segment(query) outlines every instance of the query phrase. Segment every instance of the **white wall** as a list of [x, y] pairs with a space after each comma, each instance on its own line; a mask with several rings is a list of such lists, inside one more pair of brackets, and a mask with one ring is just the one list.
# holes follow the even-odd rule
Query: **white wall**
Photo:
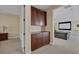
[[42, 28], [43, 31], [49, 31], [50, 33], [50, 44], [53, 44], [54, 32], [54, 28], [53, 17], [52, 18], [53, 15], [52, 10], [53, 10], [60, 7], [60, 5], [51, 5], [47, 10], [46, 8], [47, 14], [47, 26], [43, 27]]
[[20, 14], [20, 34], [21, 44], [22, 50], [24, 53], [24, 34], [23, 36], [24, 30], [24, 20], [23, 22], [24, 16], [24, 6], [22, 4], [20, 11], [21, 11]]
[[0, 5], [0, 13], [4, 13], [9, 14], [20, 16], [21, 12], [20, 14], [21, 10], [20, 12], [21, 8], [20, 10], [21, 6], [22, 5]]
[[52, 21], [53, 23], [52, 16], [53, 16], [52, 12], [53, 8], [52, 7], [54, 6], [49, 7], [46, 11], [47, 11], [47, 26], [45, 26], [45, 31], [49, 31], [50, 33], [50, 44], [54, 43], [53, 42], [53, 25]]
[[42, 31], [41, 26], [31, 26], [31, 32], [37, 32]]
[[[53, 15], [55, 29], [58, 31], [61, 31], [58, 29], [58, 22], [69, 21], [73, 22], [72, 23], [72, 30], [68, 32], [70, 32], [70, 35], [68, 39], [66, 40], [54, 38], [54, 43], [52, 44], [57, 45], [59, 45], [68, 47], [68, 46], [72, 48], [78, 48], [79, 50], [79, 45], [78, 47], [79, 43], [79, 27], [77, 27], [77, 24], [79, 24], [79, 6], [73, 6], [67, 9], [64, 9], [64, 7], [65, 6], [61, 7], [57, 9], [56, 9], [53, 11], [54, 15], [54, 17]], [[63, 31], [67, 32], [69, 31], [64, 30], [60, 30], [63, 32]]]
[[5, 32], [8, 33], [8, 38], [19, 38], [20, 34], [19, 31], [20, 33], [19, 29], [20, 25], [20, 17], [15, 15], [8, 14], [2, 13], [0, 13], [0, 34], [2, 32], [3, 34], [3, 26], [5, 26], [6, 27]]
[[79, 13], [78, 9], [79, 11], [78, 6], [74, 6], [67, 8], [63, 8], [66, 6], [63, 7], [59, 7], [61, 8], [56, 9], [52, 12], [54, 12], [53, 18], [54, 16], [54, 22], [55, 26], [54, 26], [56, 30], [60, 30], [58, 28], [58, 23], [60, 22], [71, 21], [72, 25], [72, 30], [74, 30], [79, 29], [75, 26], [77, 25], [79, 20], [78, 21]]
[[26, 19], [25, 23], [26, 21], [25, 27], [26, 25], [25, 31], [26, 29], [25, 34], [26, 32], [25, 39], [25, 53], [31, 53], [31, 6], [30, 5], [26, 5], [25, 10], [25, 21]]

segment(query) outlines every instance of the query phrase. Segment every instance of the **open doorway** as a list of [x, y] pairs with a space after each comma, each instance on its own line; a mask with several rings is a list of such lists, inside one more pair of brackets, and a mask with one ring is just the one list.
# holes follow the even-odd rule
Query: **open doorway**
[[53, 11], [54, 27], [54, 35], [55, 33], [53, 42], [54, 46], [57, 46], [58, 48], [57, 47], [58, 51], [57, 49], [58, 52], [56, 53], [61, 53], [64, 54], [62, 53], [67, 54], [78, 54], [79, 52], [79, 45], [78, 47], [79, 43], [79, 26], [78, 28], [79, 20], [79, 16], [78, 18], [79, 14], [78, 15], [79, 11], [79, 5], [62, 5], [62, 6], [58, 8]]
[[21, 24], [22, 16], [21, 18], [22, 14], [21, 16], [22, 10], [21, 6], [22, 7], [23, 6], [17, 5], [1, 5], [0, 8], [0, 54], [22, 54], [23, 53], [22, 46], [22, 38], [20, 37], [22, 30], [19, 29], [23, 28], [21, 26], [22, 22]]

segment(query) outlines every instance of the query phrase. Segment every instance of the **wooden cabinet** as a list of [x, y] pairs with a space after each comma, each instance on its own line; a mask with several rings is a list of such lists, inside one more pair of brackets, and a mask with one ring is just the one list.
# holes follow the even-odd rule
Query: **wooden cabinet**
[[38, 18], [38, 13], [36, 8], [32, 7], [31, 8], [31, 24], [34, 25], [38, 25], [39, 24], [39, 20], [37, 20]]
[[40, 10], [34, 7], [31, 7], [31, 25], [40, 26], [46, 26], [46, 12]]
[[41, 34], [43, 34], [43, 45], [49, 44], [50, 40], [50, 33], [49, 32], [45, 32]]
[[45, 45], [49, 44], [50, 40], [50, 33], [48, 32], [39, 32], [41, 33], [36, 33], [31, 35], [31, 50], [33, 51]]
[[8, 33], [0, 33], [0, 41], [7, 40], [8, 40]]
[[38, 35], [31, 35], [31, 49], [32, 51], [36, 49], [37, 49], [38, 46], [37, 41], [38, 43], [37, 36]]

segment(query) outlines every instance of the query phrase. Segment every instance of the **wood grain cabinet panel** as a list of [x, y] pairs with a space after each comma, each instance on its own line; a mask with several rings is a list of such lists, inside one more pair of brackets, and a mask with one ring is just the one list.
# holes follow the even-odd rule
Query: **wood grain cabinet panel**
[[41, 39], [42, 41], [41, 37], [42, 38], [40, 33], [38, 34], [33, 34], [31, 38], [31, 49], [32, 51], [42, 46], [42, 44], [40, 43], [42, 43]]
[[32, 51], [38, 48], [38, 43], [37, 45], [38, 40], [37, 39], [37, 35], [31, 35], [31, 49]]
[[8, 33], [0, 33], [0, 41], [7, 40], [8, 40]]
[[46, 20], [47, 22], [46, 17], [46, 12], [40, 10], [34, 7], [31, 7], [31, 25], [42, 26], [46, 26]]
[[48, 32], [44, 32], [43, 35], [43, 45], [49, 44], [50, 40], [50, 33]]
[[42, 33], [37, 34], [38, 36], [38, 48], [40, 48], [43, 44]]
[[48, 32], [39, 32], [41, 33], [32, 34], [31, 37], [31, 50], [33, 51], [45, 45], [49, 44], [50, 40], [50, 33]]
[[37, 15], [37, 9], [36, 9], [32, 7], [31, 8], [31, 24], [34, 25], [38, 25], [37, 18], [38, 18]]

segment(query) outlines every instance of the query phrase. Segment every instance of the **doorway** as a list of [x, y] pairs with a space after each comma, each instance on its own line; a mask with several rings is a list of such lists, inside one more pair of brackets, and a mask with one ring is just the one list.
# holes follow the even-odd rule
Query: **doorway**
[[23, 22], [23, 15], [22, 17], [23, 13], [23, 6], [21, 5], [1, 5], [0, 8], [0, 54], [22, 54], [24, 50], [24, 43], [23, 45], [24, 41], [23, 35], [24, 31], [24, 29], [23, 25], [24, 27]]

